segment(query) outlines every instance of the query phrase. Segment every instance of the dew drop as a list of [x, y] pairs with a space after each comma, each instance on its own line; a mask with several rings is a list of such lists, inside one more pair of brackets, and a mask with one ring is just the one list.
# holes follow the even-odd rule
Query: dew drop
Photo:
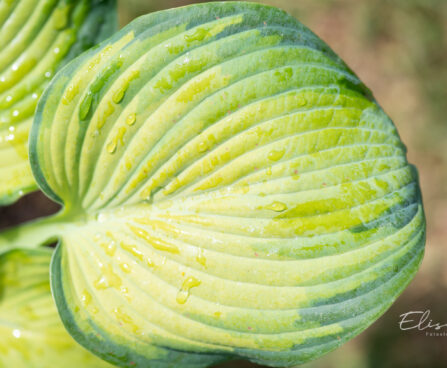
[[130, 297], [128, 292], [129, 292], [127, 287], [122, 286], [120, 289], [121, 294], [122, 293], [129, 303], [131, 302], [132, 298]]
[[107, 152], [111, 154], [115, 153], [117, 148], [117, 144], [116, 140], [113, 140], [109, 142], [106, 147]]
[[79, 108], [79, 118], [80, 120], [84, 120], [87, 116], [91, 108], [92, 103], [93, 99], [93, 94], [89, 91], [85, 96], [82, 101]]
[[161, 78], [154, 84], [154, 88], [158, 89], [162, 92], [164, 92], [172, 88], [172, 86], [166, 78]]
[[107, 120], [109, 116], [111, 116], [115, 110], [115, 108], [111, 102], [109, 101], [108, 101], [106, 109], [105, 109], [98, 119], [97, 125], [97, 129], [101, 129], [103, 127]]
[[111, 264], [109, 264], [105, 266], [101, 264], [100, 266], [101, 274], [100, 278], [94, 282], [95, 289], [102, 290], [112, 287], [119, 289], [118, 288], [121, 286], [122, 282], [121, 278], [113, 271], [113, 268]]
[[124, 313], [121, 309], [122, 308], [115, 308], [114, 311], [114, 313], [116, 317], [118, 320], [123, 322], [127, 324], [129, 323], [133, 323], [133, 321], [131, 317]]
[[208, 146], [206, 142], [202, 141], [201, 141], [198, 146], [198, 151], [201, 153], [205, 152], [208, 148]]
[[[150, 186], [146, 188], [141, 192], [140, 197], [141, 198], [145, 200], [150, 201], [152, 197], [152, 189]], [[131, 168], [130, 166], [129, 170]]]
[[181, 304], [185, 304], [189, 297], [191, 289], [200, 285], [201, 281], [196, 278], [191, 276], [192, 277], [189, 277], [184, 281], [182, 286], [178, 292], [176, 298], [177, 303]]
[[196, 261], [200, 264], [205, 267], [206, 265], [206, 258], [204, 254], [204, 250], [201, 248], [200, 247], [198, 253], [196, 257]]
[[286, 68], [280, 71], [276, 71], [274, 75], [278, 78], [279, 82], [286, 82], [290, 80], [290, 79], [293, 75], [293, 69], [290, 67], [286, 67]]
[[118, 146], [118, 143], [121, 143], [121, 145], [124, 145], [124, 139], [123, 139], [126, 132], [126, 128], [124, 127], [120, 127], [118, 130], [117, 135], [107, 144], [106, 148], [107, 152], [108, 152], [111, 154], [115, 153], [116, 150]]
[[136, 114], [134, 113], [132, 113], [128, 115], [126, 119], [126, 124], [130, 126], [134, 125], [136, 121]]
[[67, 89], [64, 94], [62, 98], [62, 102], [64, 105], [68, 105], [74, 98], [79, 92], [79, 86], [77, 85], [71, 84]]
[[128, 225], [130, 229], [135, 235], [144, 240], [154, 248], [158, 250], [168, 252], [174, 254], [180, 254], [178, 247], [163, 240], [154, 236], [152, 236], [146, 231], [140, 228], [130, 225]]
[[85, 308], [91, 303], [92, 297], [90, 293], [86, 290], [85, 289], [81, 295], [81, 303], [84, 308]]
[[135, 257], [141, 261], [145, 260], [144, 259], [144, 255], [137, 247], [121, 242], [120, 245], [122, 249], [130, 253]]
[[278, 161], [283, 157], [285, 153], [285, 149], [283, 147], [282, 149], [274, 150], [270, 151], [268, 155], [268, 159], [272, 161]]
[[126, 263], [121, 263], [120, 266], [121, 270], [126, 273], [130, 273], [131, 271], [131, 267]]
[[155, 267], [155, 265], [153, 261], [148, 257], [146, 259], [146, 264], [150, 267]]
[[272, 203], [266, 206], [265, 205], [265, 209], [271, 210], [277, 212], [281, 212], [287, 209], [287, 207], [285, 203], [275, 201], [275, 202]]
[[184, 38], [187, 43], [190, 43], [196, 41], [203, 41], [209, 34], [208, 30], [207, 30], [203, 28], [199, 28], [190, 33], [185, 35]]
[[117, 136], [116, 137], [116, 141], [121, 143], [121, 145], [124, 145], [124, 139], [123, 139], [126, 132], [127, 131], [125, 127], [120, 127], [118, 130]]
[[189, 292], [182, 290], [180, 290], [177, 294], [176, 299], [177, 303], [181, 304], [185, 304], [189, 296]]
[[105, 253], [109, 256], [113, 257], [116, 251], [116, 243], [113, 241], [109, 243], [101, 243], [100, 245], [104, 250]]
[[113, 310], [113, 312], [116, 318], [121, 325], [123, 325], [123, 324], [127, 325], [131, 328], [133, 333], [141, 335], [142, 333], [138, 326], [134, 323], [133, 318], [128, 315], [119, 307]]
[[181, 185], [181, 182], [179, 178], [177, 177], [162, 191], [163, 194], [167, 196], [173, 193], [179, 189]]
[[121, 102], [124, 97], [126, 90], [125, 88], [121, 87], [115, 92], [112, 98], [113, 102], [117, 104]]
[[121, 102], [123, 99], [129, 87], [131, 81], [139, 77], [140, 73], [139, 70], [135, 70], [130, 73], [130, 74], [127, 78], [127, 79], [123, 81], [122, 85], [116, 90], [112, 98], [113, 102], [117, 104]]

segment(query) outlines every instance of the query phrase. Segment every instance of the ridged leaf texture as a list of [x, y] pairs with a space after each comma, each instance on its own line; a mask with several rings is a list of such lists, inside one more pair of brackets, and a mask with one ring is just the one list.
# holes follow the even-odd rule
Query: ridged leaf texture
[[112, 34], [116, 29], [116, 17], [115, 0], [1, 0], [0, 5], [0, 205], [11, 203], [24, 194], [37, 188], [28, 160], [28, 138], [37, 102], [43, 91], [58, 69], [83, 51]]
[[31, 138], [31, 158], [34, 172], [46, 194], [63, 204], [66, 226], [52, 264], [52, 288], [63, 320], [71, 334], [83, 345], [121, 367], [206, 367], [221, 359], [238, 357], [273, 366], [292, 366], [321, 356], [362, 331], [385, 311], [414, 276], [423, 254], [425, 225], [416, 171], [407, 161], [405, 151], [394, 126], [367, 89], [344, 63], [315, 35], [289, 15], [277, 9], [254, 3], [207, 3], [155, 13], [137, 19], [108, 40], [74, 60], [57, 75], [39, 103]]
[[0, 254], [0, 367], [32, 368], [48, 368], [59, 362], [63, 362], [63, 366], [67, 368], [106, 368], [111, 366], [77, 344], [64, 328], [51, 295], [48, 270], [50, 265], [51, 252], [46, 250], [23, 250], [18, 249]]

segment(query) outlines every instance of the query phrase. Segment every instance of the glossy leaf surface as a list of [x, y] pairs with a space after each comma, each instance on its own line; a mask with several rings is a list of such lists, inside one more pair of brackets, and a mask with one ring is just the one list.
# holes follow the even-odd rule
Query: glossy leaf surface
[[28, 138], [37, 102], [48, 83], [60, 67], [89, 47], [109, 36], [116, 30], [116, 13], [114, 0], [1, 0], [0, 5], [0, 205], [11, 203], [25, 193], [37, 189], [28, 160]]
[[101, 368], [112, 367], [111, 365], [101, 360], [77, 344], [66, 331], [61, 321], [50, 292], [49, 275], [51, 252], [46, 250], [13, 250], [0, 255], [0, 366], [4, 367], [35, 368], [46, 368], [54, 366], [55, 362], [63, 362], [63, 366], [67, 368]]
[[52, 285], [61, 316], [72, 335], [83, 345], [122, 367], [196, 367], [209, 365], [222, 356], [237, 356], [273, 366], [289, 366], [311, 360], [333, 349], [362, 331], [386, 310], [412, 278], [423, 255], [425, 225], [416, 171], [406, 160], [404, 148], [392, 123], [373, 99], [369, 91], [333, 52], [298, 21], [277, 9], [249, 3], [210, 3], [156, 13], [139, 18], [96, 48], [73, 61], [53, 81], [40, 102], [31, 140], [31, 156], [34, 173], [45, 192], [65, 206], [66, 227], [53, 261]]

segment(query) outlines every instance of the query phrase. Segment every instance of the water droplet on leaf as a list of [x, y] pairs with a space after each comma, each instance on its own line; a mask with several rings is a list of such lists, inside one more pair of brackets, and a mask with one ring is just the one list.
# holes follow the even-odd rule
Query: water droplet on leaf
[[285, 203], [275, 201], [275, 202], [272, 203], [264, 207], [267, 209], [270, 210], [277, 212], [281, 212], [287, 209], [287, 207]]
[[185, 304], [189, 297], [191, 289], [200, 285], [201, 281], [196, 278], [191, 276], [186, 279], [185, 280], [181, 288], [177, 294], [176, 301], [180, 304]]
[[269, 160], [274, 161], [278, 161], [283, 157], [285, 153], [285, 149], [283, 148], [281, 149], [273, 150], [269, 152], [268, 157]]

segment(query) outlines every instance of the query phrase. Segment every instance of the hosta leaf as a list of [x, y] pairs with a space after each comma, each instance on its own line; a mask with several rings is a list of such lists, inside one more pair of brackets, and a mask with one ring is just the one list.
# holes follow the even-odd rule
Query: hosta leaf
[[28, 136], [37, 102], [44, 89], [57, 70], [68, 61], [83, 51], [111, 34], [116, 29], [116, 19], [115, 0], [5, 0], [0, 2], [0, 205], [11, 203], [25, 193], [37, 189], [28, 160]]
[[99, 368], [112, 366], [98, 358], [77, 344], [66, 331], [61, 321], [51, 295], [48, 272], [50, 264], [51, 252], [44, 250], [13, 250], [0, 255], [0, 366], [4, 367], [35, 368], [45, 368], [54, 366], [55, 362], [63, 362], [64, 367], [70, 368], [87, 367]]
[[32, 170], [46, 193], [66, 207], [62, 215], [66, 224], [53, 263], [52, 288], [66, 327], [80, 343], [108, 360], [122, 366], [156, 367], [205, 366], [221, 357], [204, 354], [237, 356], [274, 366], [288, 366], [316, 358], [362, 331], [388, 308], [414, 275], [423, 254], [425, 223], [415, 168], [407, 163], [404, 148], [390, 119], [384, 114], [367, 89], [327, 46], [297, 21], [278, 9], [249, 3], [211, 3], [164, 11], [142, 17], [68, 65], [54, 80], [40, 101], [31, 139]]

